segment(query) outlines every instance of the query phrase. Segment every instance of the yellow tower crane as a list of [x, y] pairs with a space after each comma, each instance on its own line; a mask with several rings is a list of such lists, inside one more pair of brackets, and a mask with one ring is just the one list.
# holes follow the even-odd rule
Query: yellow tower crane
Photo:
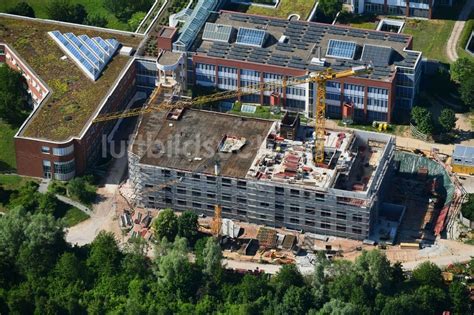
[[179, 100], [175, 102], [169, 101], [162, 102], [158, 104], [153, 104], [156, 97], [157, 97], [159, 88], [155, 90], [147, 105], [143, 108], [102, 115], [96, 118], [93, 122], [97, 123], [149, 113], [156, 111], [170, 110], [176, 108], [187, 108], [205, 105], [209, 103], [247, 95], [256, 94], [265, 91], [269, 91], [273, 92], [279, 89], [309, 83], [315, 83], [317, 86], [315, 118], [315, 146], [314, 161], [318, 164], [324, 163], [325, 132], [326, 96], [326, 82], [330, 80], [339, 79], [354, 76], [360, 74], [371, 72], [373, 68], [371, 64], [353, 67], [350, 69], [336, 72], [330, 68], [320, 72], [312, 72], [308, 75], [303, 77], [294, 77], [278, 81], [274, 81], [262, 83], [255, 85], [243, 87], [235, 91], [225, 91], [199, 97], [189, 100]]

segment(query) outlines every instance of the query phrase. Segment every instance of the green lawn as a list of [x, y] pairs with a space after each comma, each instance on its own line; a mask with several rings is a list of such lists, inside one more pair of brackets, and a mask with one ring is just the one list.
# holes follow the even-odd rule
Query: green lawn
[[270, 8], [266, 8], [255, 6], [250, 6], [246, 13], [263, 15], [276, 17], [287, 18], [291, 14], [299, 14], [303, 20], [307, 19], [316, 1], [314, 0], [281, 0], [279, 5], [276, 9]]
[[3, 122], [0, 119], [0, 173], [2, 172], [14, 170], [16, 169], [16, 163], [14, 145], [13, 138], [17, 130], [8, 124]]
[[270, 108], [272, 107], [268, 106], [256, 106], [256, 110], [255, 113], [245, 113], [241, 112], [241, 105], [237, 104], [236, 104], [231, 111], [228, 112], [228, 113], [241, 116], [257, 118], [268, 119], [276, 120], [281, 118], [281, 114], [275, 114], [271, 113]]
[[66, 226], [69, 227], [76, 225], [81, 222], [86, 220], [90, 218], [90, 216], [75, 207], [69, 206], [62, 217]]
[[[103, 7], [103, 0], [71, 0], [72, 3], [79, 3], [83, 5], [86, 9], [88, 13], [99, 14], [107, 18], [108, 22], [107, 27], [120, 30], [129, 30], [127, 23], [120, 22], [112, 13], [110, 13], [107, 9]], [[48, 15], [46, 9], [47, 0], [26, 0], [31, 6], [34, 9], [36, 17], [41, 18], [48, 18]], [[15, 5], [19, 2], [26, 1], [24, 0], [0, 0], [0, 12], [4, 12]]]
[[417, 51], [422, 51], [424, 56], [430, 59], [434, 59], [449, 63], [449, 61], [446, 55], [446, 46], [455, 22], [456, 21], [451, 20], [432, 19], [434, 20], [407, 20], [403, 31], [405, 34], [409, 34], [413, 36], [413, 49]]

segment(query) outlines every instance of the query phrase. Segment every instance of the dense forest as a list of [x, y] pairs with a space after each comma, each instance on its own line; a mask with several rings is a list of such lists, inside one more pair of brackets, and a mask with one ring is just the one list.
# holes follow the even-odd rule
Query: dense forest
[[448, 286], [443, 283], [440, 269], [431, 263], [421, 264], [408, 278], [399, 264], [391, 265], [383, 253], [376, 250], [364, 253], [353, 263], [342, 260], [330, 262], [322, 254], [316, 259], [314, 274], [302, 276], [294, 265], [283, 266], [279, 273], [271, 277], [265, 274], [242, 274], [224, 269], [221, 265], [222, 255], [220, 247], [213, 238], [203, 236], [192, 241], [192, 248], [182, 235], [186, 235], [185, 224], [178, 223], [178, 232], [172, 242], [165, 237], [154, 246], [152, 258], [146, 258], [147, 245], [137, 239], [124, 247], [120, 247], [112, 234], [101, 232], [91, 245], [82, 247], [72, 246], [66, 242], [62, 222], [46, 211], [40, 209], [35, 211], [18, 206], [0, 217], [0, 314], [107, 314], [328, 314], [438, 314], [445, 310], [450, 310], [455, 314], [471, 314], [467, 290], [461, 282], [455, 281]]

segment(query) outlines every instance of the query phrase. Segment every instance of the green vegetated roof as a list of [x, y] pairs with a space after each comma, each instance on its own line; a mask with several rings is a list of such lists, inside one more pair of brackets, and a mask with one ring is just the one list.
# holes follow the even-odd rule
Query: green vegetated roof
[[124, 46], [137, 47], [144, 37], [132, 35], [124, 35], [111, 32], [93, 30], [80, 27], [58, 25], [54, 23], [17, 19], [0, 16], [0, 42], [4, 42], [14, 48], [22, 58], [50, 88], [52, 94], [47, 101], [42, 103], [41, 107], [31, 119], [21, 132], [21, 136], [43, 139], [53, 141], [65, 141], [71, 137], [78, 136], [116, 80], [130, 58], [124, 56], [116, 55], [104, 70], [100, 78], [95, 83], [87, 77], [71, 59], [60, 60], [65, 54], [51, 38], [48, 34], [49, 31], [57, 30], [63, 33], [71, 32], [77, 35], [99, 36], [105, 38], [115, 38]]

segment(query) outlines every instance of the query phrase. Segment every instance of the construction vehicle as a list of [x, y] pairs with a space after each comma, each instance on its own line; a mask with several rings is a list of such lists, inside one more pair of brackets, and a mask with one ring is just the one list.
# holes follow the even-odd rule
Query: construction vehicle
[[158, 104], [154, 104], [155, 92], [150, 99], [150, 100], [145, 108], [139, 108], [117, 113], [112, 113], [97, 117], [93, 122], [97, 123], [149, 113], [156, 111], [171, 110], [177, 108], [187, 108], [205, 105], [214, 102], [234, 98], [238, 98], [245, 95], [250, 95], [259, 93], [263, 91], [276, 91], [281, 88], [286, 89], [286, 87], [299, 85], [307, 83], [315, 83], [317, 87], [315, 122], [315, 145], [314, 160], [316, 164], [324, 164], [325, 130], [326, 99], [326, 82], [330, 80], [345, 78], [360, 74], [371, 72], [373, 68], [372, 64], [353, 67], [347, 70], [335, 72], [330, 68], [320, 72], [312, 72], [308, 75], [303, 77], [295, 77], [278, 81], [267, 82], [241, 88], [236, 91], [225, 91], [199, 97], [189, 100], [179, 100], [175, 102], [171, 99], [165, 102]]

